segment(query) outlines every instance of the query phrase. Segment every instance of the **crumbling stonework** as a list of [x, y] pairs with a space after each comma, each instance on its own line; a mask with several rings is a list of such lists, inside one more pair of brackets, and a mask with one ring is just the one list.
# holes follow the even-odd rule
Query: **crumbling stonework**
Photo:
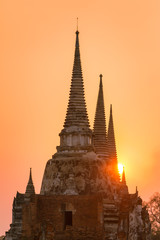
[[85, 100], [79, 46], [79, 33], [77, 30], [76, 35], [76, 41], [75, 54], [69, 101], [65, 120], [64, 127], [60, 133], [60, 145], [57, 147], [57, 151], [47, 163], [44, 173], [40, 194], [35, 194], [31, 171], [25, 194], [18, 193], [13, 203], [13, 217], [9, 232], [6, 232], [5, 240], [150, 240], [150, 236], [151, 228], [148, 213], [145, 208], [142, 208], [142, 201], [138, 194], [137, 189], [135, 194], [129, 194], [124, 171], [121, 182], [117, 167], [117, 156], [115, 139], [113, 122], [112, 105], [110, 109], [110, 116], [109, 120], [108, 133], [106, 131], [106, 125], [103, 94], [102, 75], [100, 75], [100, 82], [98, 98], [93, 131], [90, 129]]
[[113, 186], [114, 186], [111, 182], [110, 177], [107, 172], [107, 167], [102, 160], [97, 158], [96, 154], [93, 152], [85, 154], [80, 154], [71, 157], [71, 156], [66, 157], [56, 156], [52, 159], [48, 161], [46, 167], [42, 184], [41, 194], [55, 194], [74, 195], [91, 194], [98, 193], [102, 192], [107, 194], [108, 196], [113, 198], [114, 196]]
[[6, 235], [5, 239], [10, 240], [18, 240], [22, 233], [22, 220], [23, 210], [22, 210], [24, 202], [24, 194], [20, 194], [18, 191], [17, 194], [13, 201], [12, 219], [12, 224], [10, 225], [10, 229], [7, 233], [6, 231]]

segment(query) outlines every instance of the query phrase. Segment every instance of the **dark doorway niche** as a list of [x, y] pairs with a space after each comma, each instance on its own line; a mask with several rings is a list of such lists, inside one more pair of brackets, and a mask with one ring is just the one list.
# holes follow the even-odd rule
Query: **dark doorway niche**
[[66, 211], [64, 212], [65, 214], [64, 213], [65, 221], [65, 230], [67, 225], [69, 226], [72, 226], [72, 211]]

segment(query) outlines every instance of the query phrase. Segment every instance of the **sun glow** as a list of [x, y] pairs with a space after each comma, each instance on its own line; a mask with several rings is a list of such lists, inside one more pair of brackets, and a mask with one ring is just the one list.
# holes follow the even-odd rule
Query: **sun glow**
[[118, 164], [118, 170], [120, 175], [122, 175], [123, 171], [123, 166], [124, 168], [123, 164], [119, 163]]

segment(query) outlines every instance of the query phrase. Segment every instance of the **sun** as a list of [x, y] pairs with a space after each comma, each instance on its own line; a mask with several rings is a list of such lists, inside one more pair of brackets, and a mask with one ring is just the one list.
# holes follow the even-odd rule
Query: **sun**
[[120, 175], [122, 175], [123, 171], [123, 166], [124, 168], [123, 164], [119, 163], [118, 164], [118, 170]]

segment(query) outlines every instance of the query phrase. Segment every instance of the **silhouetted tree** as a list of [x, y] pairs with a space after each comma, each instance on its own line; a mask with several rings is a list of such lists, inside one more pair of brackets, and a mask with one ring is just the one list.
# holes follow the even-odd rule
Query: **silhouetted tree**
[[149, 213], [151, 223], [152, 231], [152, 239], [155, 240], [160, 240], [160, 193], [156, 192], [150, 199], [146, 204], [147, 209]]

